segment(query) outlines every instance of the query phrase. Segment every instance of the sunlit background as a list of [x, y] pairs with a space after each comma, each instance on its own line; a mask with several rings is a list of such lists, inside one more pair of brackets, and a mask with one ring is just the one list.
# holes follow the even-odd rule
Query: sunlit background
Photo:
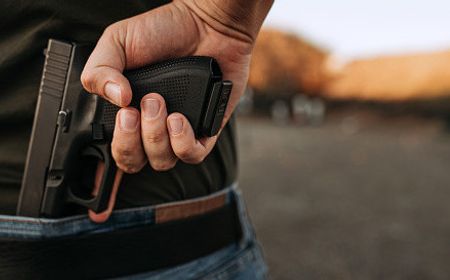
[[450, 171], [450, 2], [434, 0], [424, 1], [334, 1], [328, 0], [306, 1], [284, 0], [276, 1], [259, 37], [254, 52], [248, 89], [239, 106], [239, 122], [240, 182], [273, 279], [450, 279], [450, 240]]
[[361, 56], [370, 56], [384, 54], [436, 50], [450, 48], [450, 19], [449, 15], [450, 7], [450, 2], [443, 0], [413, 0], [409, 1], [395, 0], [366, 1], [348, 0], [337, 1], [327, 0], [307, 1], [285, 0], [275, 3], [266, 21], [266, 27], [274, 27], [300, 34], [337, 55], [349, 58]]

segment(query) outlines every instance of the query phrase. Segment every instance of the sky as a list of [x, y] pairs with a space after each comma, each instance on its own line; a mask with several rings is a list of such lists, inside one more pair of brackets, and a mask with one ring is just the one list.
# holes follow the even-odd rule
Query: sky
[[446, 49], [450, 49], [450, 0], [442, 0], [358, 0], [276, 0], [265, 22], [265, 27], [275, 27], [298, 34], [329, 50], [338, 57], [347, 58], [374, 56], [388, 54], [410, 53]]

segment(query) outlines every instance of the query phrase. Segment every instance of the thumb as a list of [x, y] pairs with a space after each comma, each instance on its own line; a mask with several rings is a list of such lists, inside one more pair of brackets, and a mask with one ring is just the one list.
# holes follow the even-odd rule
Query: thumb
[[81, 75], [81, 81], [84, 88], [90, 93], [97, 94], [117, 105], [122, 107], [127, 106], [131, 102], [132, 96], [130, 85], [128, 81], [122, 73], [126, 65], [126, 56], [123, 45], [126, 33], [121, 31], [123, 27], [118, 23], [107, 28], [99, 40], [88, 60]]

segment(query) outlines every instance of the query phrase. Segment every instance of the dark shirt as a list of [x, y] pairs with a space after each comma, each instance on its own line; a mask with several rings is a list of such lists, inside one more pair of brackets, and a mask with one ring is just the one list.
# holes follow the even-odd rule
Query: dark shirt
[[[159, 1], [143, 0], [123, 1], [105, 0], [89, 1], [71, 0], [67, 1], [49, 0], [25, 0], [19, 1], [5, 0], [0, 2], [0, 214], [14, 214], [19, 193], [35, 108], [44, 58], [43, 51], [49, 38], [82, 43], [95, 43], [109, 24], [152, 9], [169, 1]], [[236, 176], [236, 156], [234, 124], [231, 120], [222, 133], [215, 148], [202, 164], [189, 165], [179, 161], [174, 169], [164, 172], [155, 172], [148, 164], [140, 173], [124, 176], [118, 196], [116, 208], [121, 208], [156, 204], [201, 196], [218, 190], [234, 181]]]

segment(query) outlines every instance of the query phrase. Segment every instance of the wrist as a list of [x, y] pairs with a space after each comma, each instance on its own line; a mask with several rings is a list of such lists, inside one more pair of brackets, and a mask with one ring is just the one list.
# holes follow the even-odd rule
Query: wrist
[[253, 43], [256, 39], [258, 32], [274, 1], [275, 0], [182, 0], [183, 3], [210, 26], [220, 32], [239, 39]]

